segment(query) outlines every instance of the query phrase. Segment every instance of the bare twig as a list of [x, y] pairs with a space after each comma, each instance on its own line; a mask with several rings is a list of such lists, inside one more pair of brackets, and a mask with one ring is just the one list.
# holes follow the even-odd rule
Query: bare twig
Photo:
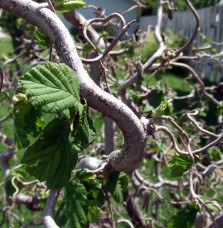
[[[163, 7], [160, 0], [157, 0], [157, 22], [156, 24], [154, 33], [156, 40], [158, 44], [158, 50], [143, 64], [142, 69], [143, 72], [147, 72], [156, 60], [163, 55], [164, 51], [166, 48], [160, 31], [161, 31], [162, 20], [163, 12]], [[126, 81], [121, 85], [119, 89], [119, 90], [121, 94], [121, 91], [126, 89], [127, 88], [132, 86], [139, 78], [138, 72], [136, 72], [133, 77]]]
[[107, 49], [101, 54], [100, 54], [96, 57], [92, 59], [85, 59], [81, 58], [82, 62], [87, 63], [91, 63], [99, 61], [105, 57], [112, 49], [117, 43], [125, 33], [132, 23], [133, 23], [137, 22], [135, 21], [130, 22], [126, 25], [124, 18], [119, 14], [118, 13], [114, 13], [105, 18], [96, 18], [86, 21], [83, 28], [83, 34], [85, 38], [89, 44], [93, 49], [96, 52], [94, 53], [98, 53], [96, 48], [95, 46], [88, 37], [87, 34], [87, 27], [92, 24], [101, 22], [102, 23], [106, 23], [113, 18], [116, 17], [122, 22], [122, 28], [120, 32], [117, 36], [111, 43]]
[[199, 84], [201, 88], [202, 93], [211, 101], [218, 106], [222, 106], [219, 101], [218, 101], [212, 96], [208, 93], [206, 92], [204, 83], [203, 82], [201, 79], [194, 70], [193, 68], [188, 65], [184, 63], [181, 63], [172, 61], [171, 60], [170, 65], [183, 68], [188, 70], [196, 80]]
[[190, 111], [184, 115], [181, 119], [185, 118], [184, 117], [184, 116], [188, 118], [194, 125], [197, 129], [203, 133], [212, 137], [218, 138], [217, 137], [219, 136], [211, 132], [206, 130], [199, 126], [199, 125], [196, 121], [192, 116], [194, 116], [198, 114], [198, 111], [196, 110], [192, 110], [194, 111]]
[[199, 26], [199, 21], [200, 23], [199, 17], [197, 13], [195, 8], [193, 6], [189, 0], [185, 0], [186, 3], [193, 14], [195, 18], [195, 26], [192, 36], [187, 42], [187, 43], [175, 52], [175, 56], [177, 56], [182, 52], [188, 48], [192, 43], [196, 37], [198, 32]]

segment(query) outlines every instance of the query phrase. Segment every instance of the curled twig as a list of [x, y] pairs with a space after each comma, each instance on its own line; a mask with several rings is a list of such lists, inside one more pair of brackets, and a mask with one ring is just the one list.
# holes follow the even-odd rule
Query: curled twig
[[193, 68], [188, 65], [184, 63], [181, 63], [172, 61], [171, 60], [170, 65], [183, 68], [189, 71], [199, 84], [201, 88], [202, 93], [211, 101], [215, 104], [220, 107], [222, 106], [219, 101], [216, 100], [213, 96], [206, 92], [204, 83], [198, 75], [194, 70]]
[[116, 13], [114, 13], [105, 18], [96, 18], [86, 21], [83, 28], [83, 34], [86, 40], [93, 49], [95, 53], [98, 53], [96, 48], [95, 46], [88, 37], [87, 34], [87, 27], [92, 24], [94, 23], [103, 22], [101, 23], [106, 23], [113, 18], [116, 17], [121, 21], [122, 27], [121, 31], [120, 32], [117, 37], [113, 40], [109, 46], [103, 53], [92, 59], [85, 59], [81, 58], [82, 62], [87, 63], [91, 63], [99, 61], [107, 55], [117, 43], [125, 33], [127, 30], [131, 25], [131, 24], [136, 22], [135, 20], [130, 22], [127, 24], [126, 24], [124, 19], [120, 14]]
[[[155, 62], [158, 58], [162, 56], [166, 47], [164, 43], [164, 41], [161, 35], [161, 29], [163, 13], [163, 7], [159, 0], [158, 2], [157, 11], [157, 22], [155, 28], [154, 35], [156, 40], [158, 44], [158, 49], [142, 66], [142, 72], [147, 72]], [[119, 89], [119, 93], [121, 93], [121, 92], [129, 87], [130, 87], [140, 78], [139, 76], [139, 72], [136, 72], [133, 76], [122, 84]], [[159, 63], [159, 65], [158, 68], [160, 65]]]
[[197, 129], [203, 133], [212, 137], [218, 138], [217, 137], [219, 136], [211, 132], [206, 130], [199, 126], [199, 125], [196, 121], [192, 116], [198, 115], [198, 111], [196, 110], [192, 110], [194, 111], [190, 111], [184, 115], [181, 119], [180, 124], [184, 118], [187, 117], [194, 125]]
[[193, 183], [193, 168], [190, 168], [189, 173], [190, 192], [192, 196], [195, 200], [198, 203], [203, 205], [203, 206], [206, 210], [210, 216], [216, 228], [218, 228], [218, 226], [215, 221], [215, 219], [213, 215], [203, 200], [194, 192]]
[[199, 22], [200, 22], [198, 14], [196, 11], [196, 10], [193, 6], [189, 0], [185, 0], [186, 3], [193, 14], [195, 18], [195, 24], [196, 22], [195, 26], [192, 36], [187, 42], [186, 44], [179, 49], [174, 53], [175, 55], [176, 56], [177, 56], [186, 49], [190, 46], [196, 37], [198, 32], [199, 26]]

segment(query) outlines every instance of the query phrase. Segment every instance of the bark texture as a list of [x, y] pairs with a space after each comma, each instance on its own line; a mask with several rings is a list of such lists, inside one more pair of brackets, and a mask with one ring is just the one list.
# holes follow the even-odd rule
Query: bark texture
[[90, 106], [112, 119], [120, 128], [124, 137], [124, 145], [122, 151], [115, 151], [110, 154], [108, 160], [113, 170], [128, 172], [136, 168], [143, 158], [147, 137], [142, 124], [137, 116], [122, 102], [113, 96], [107, 93], [98, 87], [89, 76], [82, 63], [77, 53], [76, 48], [68, 31], [59, 18], [51, 11], [42, 5], [30, 0], [14, 0], [10, 1], [6, 0], [0, 0], [0, 7], [24, 19], [40, 28], [50, 37], [52, 42], [54, 43], [58, 54], [62, 62], [63, 62], [72, 68], [78, 76], [81, 90], [81, 96], [85, 98]]

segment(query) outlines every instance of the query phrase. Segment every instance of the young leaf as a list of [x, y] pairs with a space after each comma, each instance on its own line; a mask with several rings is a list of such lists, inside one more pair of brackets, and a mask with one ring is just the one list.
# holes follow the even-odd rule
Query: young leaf
[[39, 135], [42, 125], [43, 127], [43, 123], [39, 116], [41, 116], [40, 112], [37, 112], [36, 110], [27, 99], [26, 95], [21, 93], [16, 94], [18, 95], [13, 96], [14, 109], [13, 110], [14, 117], [15, 135], [15, 146], [19, 149], [25, 148], [29, 146], [29, 141], [27, 135], [28, 134], [33, 135], [31, 136], [36, 137]]
[[162, 101], [158, 107], [156, 109], [154, 115], [154, 117], [158, 117], [158, 116], [162, 115], [166, 108], [167, 108], [168, 104], [166, 101]]
[[62, 0], [58, 1], [55, 1], [54, 4], [54, 8], [55, 8], [57, 12], [62, 13], [69, 12], [82, 7], [86, 4], [84, 1], [80, 0]]
[[198, 209], [194, 202], [188, 205], [183, 209], [177, 212], [177, 214], [175, 215], [168, 221], [167, 228], [191, 228], [192, 226], [195, 222], [196, 215], [198, 211]]
[[106, 183], [106, 187], [116, 201], [116, 202], [121, 203], [122, 203], [123, 199], [123, 194], [127, 188], [129, 180], [128, 181], [128, 177], [125, 173], [121, 172], [114, 172], [110, 174], [107, 182]]
[[[168, 167], [172, 168], [171, 169], [171, 175], [174, 177], [180, 176], [186, 171], [189, 169], [191, 162], [191, 158], [188, 156], [184, 156], [176, 154], [177, 155], [172, 156], [168, 163]], [[195, 156], [195, 164], [200, 162], [200, 158], [199, 158]]]
[[78, 180], [82, 182], [84, 181], [88, 182], [92, 180], [94, 178], [94, 174], [91, 172], [89, 172], [85, 169], [79, 169], [81, 170], [77, 170], [75, 174], [75, 175], [78, 179]]
[[[74, 71], [64, 64], [58, 64], [50, 62], [46, 62], [46, 63], [42, 65], [38, 65], [30, 70], [21, 77], [20, 77], [19, 81], [21, 84], [21, 89], [24, 89], [29, 100], [34, 106], [47, 113], [57, 114], [63, 112], [69, 108], [74, 106], [77, 110], [81, 109], [82, 104], [80, 103], [80, 99], [79, 94], [80, 90], [77, 76], [74, 73]], [[65, 112], [68, 116], [66, 117], [70, 119], [69, 112]]]
[[39, 137], [37, 141], [32, 145], [28, 147], [21, 161], [22, 164], [27, 165], [26, 169], [30, 174], [34, 176], [41, 181], [46, 181], [47, 187], [52, 189], [59, 188], [63, 187], [69, 180], [71, 176], [71, 172], [75, 166], [77, 161], [77, 154], [80, 149], [80, 144], [75, 138], [71, 137], [71, 134], [69, 130], [69, 124], [64, 120], [58, 119], [54, 119], [44, 128]]
[[50, 46], [50, 38], [40, 29], [38, 27], [35, 33], [35, 36], [38, 41], [40, 46], [45, 48], [49, 48]]
[[71, 181], [66, 185], [65, 192], [65, 200], [68, 212], [69, 212], [69, 219], [70, 227], [80, 228], [84, 228], [85, 227], [87, 222], [88, 208], [88, 201], [86, 195], [87, 194], [85, 188], [81, 183], [76, 183], [75, 181]]
[[75, 177], [78, 178], [79, 182], [83, 184], [87, 192], [87, 195], [88, 201], [91, 207], [99, 205], [102, 205], [104, 202], [104, 194], [102, 190], [100, 181], [98, 179], [95, 179], [94, 175], [92, 172], [88, 172], [84, 169], [82, 169], [77, 171]]

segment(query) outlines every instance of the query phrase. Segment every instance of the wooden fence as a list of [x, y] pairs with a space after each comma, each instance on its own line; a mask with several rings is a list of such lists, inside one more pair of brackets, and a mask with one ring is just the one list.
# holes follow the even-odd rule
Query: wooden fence
[[[200, 28], [199, 33], [203, 35], [212, 41], [219, 43], [223, 42], [223, 7], [212, 6], [214, 7], [209, 7], [197, 10], [200, 20]], [[217, 82], [223, 79], [223, 56], [216, 61], [209, 58], [204, 58], [200, 60], [196, 60], [193, 66], [197, 73], [203, 78], [213, 81]], [[182, 31], [184, 35], [187, 39], [192, 36], [195, 26], [195, 19], [193, 15], [190, 11], [186, 11], [182, 12], [173, 12], [173, 20], [167, 20], [166, 28], [170, 28], [176, 35], [180, 31]], [[156, 16], [148, 16], [140, 18], [139, 28], [145, 31], [148, 29], [148, 26], [155, 26], [156, 22]], [[204, 39], [198, 35], [193, 44], [193, 47], [202, 47], [204, 44]], [[212, 47], [216, 49], [219, 52], [221, 52], [223, 48], [223, 44], [221, 45], [212, 42]], [[165, 23], [166, 17], [163, 18], [163, 23]]]

